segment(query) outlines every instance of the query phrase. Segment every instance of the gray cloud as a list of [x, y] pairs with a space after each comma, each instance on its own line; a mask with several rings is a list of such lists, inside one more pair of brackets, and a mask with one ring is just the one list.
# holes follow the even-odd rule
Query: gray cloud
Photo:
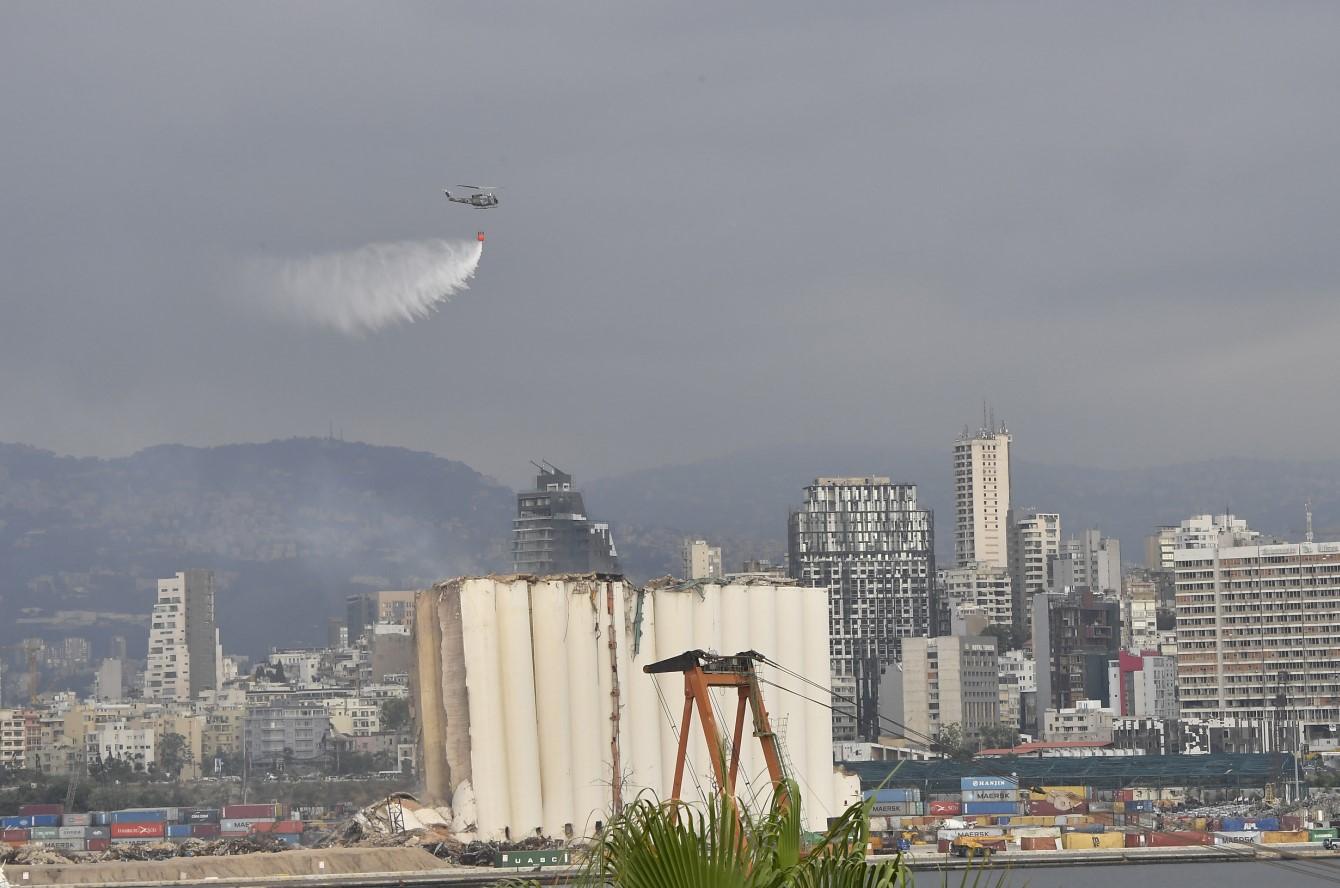
[[[620, 4], [282, 4], [210, 6], [169, 4], [98, 6], [8, 4], [0, 12], [0, 313], [0, 437], [77, 453], [119, 453], [162, 440], [207, 443], [321, 432], [332, 419], [349, 436], [434, 450], [519, 481], [526, 457], [542, 453], [585, 475], [724, 453], [763, 441], [880, 440], [941, 447], [987, 396], [1005, 413], [1032, 459], [1124, 465], [1222, 455], [1327, 456], [1340, 422], [1330, 405], [1328, 333], [1336, 321], [1340, 124], [1333, 112], [1340, 10], [1314, 5], [853, 4], [820, 13], [811, 4], [643, 9]], [[490, 231], [488, 255], [469, 291], [423, 322], [358, 340], [271, 323], [244, 310], [235, 272], [250, 256], [327, 254], [375, 242], [470, 237], [478, 226]], [[439, 187], [476, 177], [507, 185], [501, 209], [481, 213], [446, 204]]]

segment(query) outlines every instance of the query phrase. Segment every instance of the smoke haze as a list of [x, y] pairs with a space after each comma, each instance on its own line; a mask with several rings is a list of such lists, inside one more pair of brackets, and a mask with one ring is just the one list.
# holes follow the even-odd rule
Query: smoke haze
[[411, 323], [425, 317], [453, 295], [467, 287], [481, 260], [483, 243], [478, 241], [427, 240], [371, 244], [349, 251], [323, 254], [295, 260], [257, 262], [251, 271], [270, 309], [296, 322], [333, 328], [350, 336], [373, 332], [399, 322]]

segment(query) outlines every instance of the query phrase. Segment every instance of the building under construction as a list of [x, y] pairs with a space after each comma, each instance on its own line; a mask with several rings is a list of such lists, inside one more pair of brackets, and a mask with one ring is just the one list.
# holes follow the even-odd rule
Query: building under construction
[[[782, 769], [800, 785], [806, 825], [818, 829], [860, 795], [853, 779], [836, 776], [832, 763], [831, 714], [819, 690], [829, 685], [827, 590], [768, 581], [730, 583], [664, 581], [636, 589], [618, 577], [590, 574], [538, 577], [523, 575], [459, 578], [419, 592], [415, 610], [416, 665], [412, 688], [421, 732], [426, 801], [452, 807], [453, 831], [491, 838], [589, 836], [612, 812], [642, 793], [671, 798], [688, 682], [674, 671], [645, 674], [642, 668], [690, 651], [759, 651], [777, 663], [759, 663], [756, 676], [780, 747]], [[771, 802], [771, 784], [762, 746], [749, 732], [740, 745], [737, 796], [756, 809]], [[713, 791], [717, 772], [700, 728], [695, 725], [685, 746], [684, 798], [699, 798]], [[737, 700], [723, 695], [712, 706], [734, 709]], [[730, 725], [730, 713], [717, 713], [716, 724]]]

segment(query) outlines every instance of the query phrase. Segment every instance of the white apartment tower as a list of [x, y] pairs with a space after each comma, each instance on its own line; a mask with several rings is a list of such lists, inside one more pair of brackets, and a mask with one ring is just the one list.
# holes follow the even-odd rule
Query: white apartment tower
[[682, 557], [685, 580], [708, 579], [720, 579], [723, 575], [722, 568], [721, 549], [710, 545], [706, 540], [685, 540], [682, 549]]
[[1014, 600], [1012, 610], [1015, 627], [1026, 634], [1031, 633], [1031, 601], [1036, 593], [1049, 590], [1051, 583], [1051, 564], [1060, 552], [1061, 522], [1059, 513], [1027, 512], [1020, 516], [1011, 513], [1009, 548], [1010, 570]]
[[144, 679], [144, 697], [155, 700], [191, 700], [204, 690], [216, 690], [221, 686], [222, 668], [222, 652], [215, 615], [215, 589], [213, 572], [205, 570], [188, 570], [158, 581], [158, 598], [152, 612], [148, 654]]
[[948, 724], [959, 724], [965, 739], [977, 739], [982, 728], [1000, 722], [1000, 673], [995, 639], [990, 637], [953, 636], [947, 637], [906, 639], [903, 644], [902, 677], [903, 723], [911, 736], [935, 736]]
[[955, 507], [955, 564], [961, 567], [974, 563], [985, 563], [1001, 569], [1008, 569], [1008, 515], [1010, 504], [1010, 435], [1003, 424], [997, 426], [993, 421], [975, 432], [965, 429], [954, 445]]

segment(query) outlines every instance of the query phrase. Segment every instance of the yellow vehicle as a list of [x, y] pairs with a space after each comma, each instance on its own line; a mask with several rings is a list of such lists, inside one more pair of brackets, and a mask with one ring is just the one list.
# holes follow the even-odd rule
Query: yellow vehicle
[[981, 857], [988, 857], [992, 854], [1006, 850], [1006, 841], [1004, 837], [994, 836], [983, 837], [975, 836], [962, 836], [953, 840], [950, 845], [950, 852], [953, 856], [966, 858]]

